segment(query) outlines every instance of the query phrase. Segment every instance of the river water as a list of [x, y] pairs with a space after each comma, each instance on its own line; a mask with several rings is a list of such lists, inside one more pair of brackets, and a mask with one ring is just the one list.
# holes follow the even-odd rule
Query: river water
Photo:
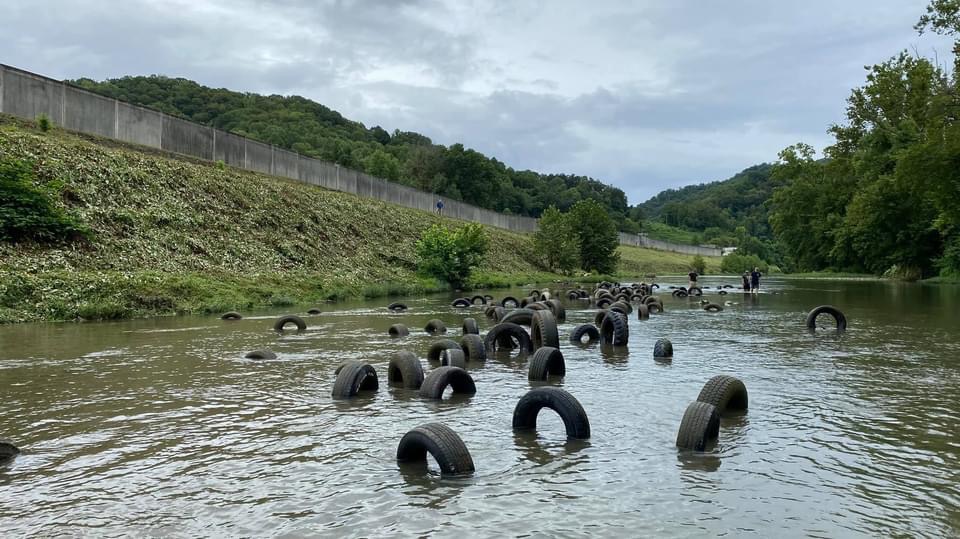
[[[469, 369], [479, 390], [473, 397], [426, 402], [411, 390], [387, 387], [386, 366], [392, 351], [411, 350], [424, 359], [432, 338], [420, 330], [429, 318], [442, 318], [455, 336], [465, 315], [477, 318], [483, 333], [493, 325], [479, 307], [466, 310], [449, 307], [450, 296], [404, 299], [411, 311], [395, 315], [384, 309], [389, 300], [322, 305], [304, 333], [278, 335], [270, 330], [277, 311], [250, 313], [240, 322], [193, 316], [121, 322], [0, 326], [0, 437], [19, 444], [24, 453], [0, 470], [0, 528], [6, 536], [283, 536], [448, 536], [471, 537], [535, 536], [796, 537], [960, 536], [960, 287], [881, 282], [765, 280], [763, 294], [715, 296], [715, 286], [735, 279], [707, 278], [708, 297], [731, 302], [722, 313], [707, 313], [691, 300], [672, 298], [662, 282], [666, 312], [643, 322], [631, 315], [628, 349], [575, 348], [565, 338], [576, 324], [592, 321], [595, 310], [567, 301], [568, 321], [559, 328], [568, 373], [557, 384], [577, 397], [590, 417], [592, 438], [568, 443], [559, 416], [544, 409], [536, 435], [515, 435], [510, 424], [516, 401], [531, 388], [523, 359], [493, 359]], [[674, 444], [681, 416], [707, 379], [721, 372], [742, 378], [751, 396], [748, 414], [722, 422], [719, 443], [706, 454], [680, 454]], [[478, 470], [470, 477], [448, 478], [401, 469], [394, 458], [398, 441], [410, 428], [437, 420], [453, 428], [466, 442]], [[348, 358], [369, 362], [380, 374], [380, 391], [346, 401], [330, 399], [335, 367]], [[847, 333], [804, 330], [805, 312], [821, 303], [841, 307], [850, 322]], [[676, 353], [672, 363], [656, 363], [651, 356], [655, 340], [671, 338]], [[244, 352], [267, 347], [280, 355], [276, 360], [246, 360]], [[412, 328], [411, 336], [393, 341], [386, 328], [400, 321]], [[497, 298], [523, 290], [492, 291]]]

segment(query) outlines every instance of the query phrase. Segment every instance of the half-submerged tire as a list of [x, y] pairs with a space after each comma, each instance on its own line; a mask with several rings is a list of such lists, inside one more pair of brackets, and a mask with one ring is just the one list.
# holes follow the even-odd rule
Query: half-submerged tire
[[247, 353], [244, 357], [248, 359], [276, 359], [277, 355], [273, 352], [269, 350], [255, 350]]
[[468, 334], [463, 336], [460, 342], [461, 347], [465, 354], [467, 362], [486, 361], [486, 348], [483, 340], [478, 334]]
[[714, 303], [709, 303], [705, 305], [704, 305], [703, 309], [710, 312], [720, 312], [724, 310], [722, 306], [718, 304]]
[[287, 315], [281, 317], [276, 320], [273, 327], [274, 331], [280, 332], [284, 331], [285, 326], [289, 324], [294, 324], [299, 332], [306, 329], [307, 325], [303, 319], [295, 315]]
[[460, 350], [461, 348], [460, 344], [453, 340], [449, 339], [442, 339], [434, 342], [430, 347], [427, 354], [428, 361], [433, 362], [439, 361], [444, 350], [451, 349], [456, 349]]
[[425, 398], [432, 399], [442, 399], [445, 389], [450, 385], [453, 389], [454, 393], [469, 394], [476, 394], [476, 387], [474, 381], [467, 371], [459, 367], [447, 366], [443, 366], [434, 369], [426, 376], [420, 388], [420, 395]]
[[316, 315], [321, 314], [322, 311], [318, 308], [312, 308], [307, 311], [307, 314], [312, 315]]
[[[473, 296], [470, 300], [472, 304], [477, 305], [477, 304], [481, 305], [485, 305], [487, 304], [487, 300], [485, 296], [479, 295]], [[479, 304], [478, 302], [479, 299]]]
[[433, 335], [440, 334], [444, 334], [447, 332], [447, 328], [445, 324], [441, 320], [435, 319], [430, 319], [427, 323], [424, 329], [429, 334]]
[[533, 315], [535, 311], [525, 308], [521, 308], [509, 312], [499, 321], [505, 323], [513, 323], [521, 325], [530, 326], [532, 323]]
[[600, 327], [601, 343], [608, 344], [615, 346], [624, 346], [628, 344], [629, 338], [629, 332], [628, 321], [626, 315], [617, 311], [608, 311]]
[[393, 384], [398, 384], [407, 389], [419, 389], [424, 379], [424, 373], [422, 365], [419, 359], [412, 352], [402, 351], [394, 354], [391, 358], [388, 367], [388, 383]]
[[658, 339], [654, 346], [653, 355], [655, 359], [662, 360], [670, 360], [673, 356], [673, 349], [672, 342], [668, 339]]
[[396, 338], [407, 336], [409, 335], [409, 329], [403, 324], [393, 324], [388, 330], [389, 336]]
[[462, 369], [466, 369], [466, 356], [464, 352], [461, 348], [449, 348], [442, 351], [440, 355], [440, 362], [441, 366], [445, 366], [458, 367]]
[[672, 292], [672, 296], [680, 298], [687, 297], [688, 293], [684, 290], [677, 289]]
[[451, 429], [445, 425], [438, 423], [429, 423], [415, 428], [405, 434], [399, 443], [397, 450], [397, 462], [421, 462], [426, 465], [426, 454], [430, 453], [440, 467], [442, 474], [447, 475], [469, 474], [476, 470], [471, 456], [462, 439]]
[[836, 329], [839, 331], [844, 331], [847, 326], [847, 321], [845, 316], [841, 311], [830, 305], [824, 305], [815, 308], [808, 313], [806, 320], [806, 327], [809, 329], [816, 329], [816, 319], [821, 314], [828, 314], [832, 316], [836, 323]]
[[545, 302], [548, 307], [553, 314], [556, 319], [558, 323], [562, 323], [566, 321], [566, 312], [565, 308], [559, 300], [555, 299], [550, 299]]
[[717, 375], [708, 380], [697, 397], [697, 401], [707, 403], [716, 407], [717, 412], [721, 417], [729, 412], [745, 412], [748, 407], [748, 392], [742, 381], [737, 378], [726, 375]]
[[590, 425], [585, 411], [577, 399], [563, 389], [551, 387], [540, 387], [530, 391], [521, 398], [515, 407], [512, 424], [514, 430], [535, 430], [539, 412], [544, 408], [550, 408], [559, 414], [564, 423], [568, 438], [585, 439], [590, 438]]
[[556, 318], [549, 310], [536, 311], [532, 318], [531, 331], [531, 338], [534, 350], [544, 347], [548, 347], [559, 348], [560, 344]]
[[[599, 329], [595, 326], [591, 324], [582, 324], [574, 328], [570, 335], [570, 342], [578, 345], [591, 344], [600, 339]], [[588, 337], [586, 342], [582, 341], [584, 336]]]
[[520, 303], [517, 299], [513, 297], [507, 296], [500, 301], [500, 305], [506, 309], [510, 303], [513, 308], [519, 307]]
[[650, 315], [649, 308], [647, 304], [639, 303], [636, 308], [638, 315], [638, 320], [648, 320]]
[[492, 328], [487, 334], [484, 339], [484, 344], [488, 355], [494, 353], [499, 348], [506, 348], [513, 349], [519, 346], [521, 355], [525, 355], [532, 354], [534, 350], [530, 336], [523, 327], [517, 324], [509, 323], [500, 323]]
[[464, 318], [462, 325], [462, 335], [473, 334], [479, 334], [479, 328], [476, 319], [472, 318]]
[[349, 398], [355, 396], [361, 391], [375, 391], [379, 388], [377, 374], [374, 368], [368, 364], [360, 362], [348, 362], [340, 367], [333, 387], [332, 394], [333, 398]]
[[698, 297], [703, 295], [703, 291], [701, 287], [690, 287], [686, 293], [690, 296], [696, 296]]
[[21, 450], [16, 446], [10, 443], [6, 442], [0, 442], [0, 464], [4, 464], [12, 460], [21, 453]]
[[464, 298], [458, 298], [451, 303], [451, 306], [457, 308], [465, 308], [470, 307], [473, 305], [470, 299]]
[[714, 441], [718, 438], [720, 422], [720, 417], [713, 405], [698, 401], [694, 401], [688, 405], [684, 413], [678, 432], [676, 443], [677, 447], [684, 450], [704, 451], [710, 442]]
[[387, 309], [396, 312], [402, 312], [407, 310], [409, 308], [404, 304], [399, 302], [395, 302], [388, 305]]
[[537, 349], [529, 363], [528, 374], [528, 380], [545, 381], [549, 376], [565, 376], [565, 364], [563, 356], [560, 350], [554, 347], [542, 347]]
[[223, 320], [239, 320], [244, 317], [239, 313], [234, 311], [223, 313], [220, 318]]

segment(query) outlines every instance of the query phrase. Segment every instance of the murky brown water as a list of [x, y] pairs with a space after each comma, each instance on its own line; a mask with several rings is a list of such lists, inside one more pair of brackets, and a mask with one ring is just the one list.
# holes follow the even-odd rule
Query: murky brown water
[[[960, 287], [867, 282], [768, 281], [763, 294], [751, 301], [736, 293], [723, 298], [737, 303], [714, 315], [663, 294], [667, 312], [642, 323], [632, 316], [629, 350], [610, 354], [570, 346], [565, 338], [574, 325], [592, 320], [594, 311], [571, 306], [560, 334], [568, 372], [561, 385], [578, 398], [590, 416], [592, 439], [568, 444], [559, 417], [545, 410], [537, 437], [515, 436], [511, 429], [512, 407], [530, 387], [525, 362], [492, 360], [471, 371], [479, 390], [473, 398], [428, 402], [412, 391], [386, 387], [386, 366], [391, 351], [412, 350], [423, 358], [433, 338], [416, 329], [410, 337], [392, 341], [385, 330], [398, 321], [419, 329], [429, 318], [442, 318], [456, 335], [464, 316], [476, 317], [484, 333], [492, 324], [477, 307], [466, 312], [448, 307], [450, 296], [406, 300], [412, 311], [394, 316], [382, 307], [393, 300], [326, 305], [304, 334], [278, 336], [270, 330], [274, 311], [228, 323], [213, 317], [186, 317], [117, 323], [0, 326], [0, 437], [16, 442], [24, 453], [0, 471], [0, 528], [6, 536], [441, 536], [773, 536], [870, 537], [899, 535], [939, 537], [960, 535]], [[748, 415], [723, 422], [718, 447], [704, 456], [681, 455], [673, 446], [680, 418], [707, 379], [721, 372], [741, 377], [751, 394]], [[404, 473], [394, 460], [397, 443], [407, 430], [432, 420], [447, 423], [463, 437], [478, 468], [474, 477], [452, 479]], [[382, 388], [371, 396], [341, 402], [330, 399], [334, 367], [346, 359], [365, 360], [378, 368]], [[851, 324], [846, 334], [805, 332], [804, 312], [825, 302], [843, 308]], [[676, 350], [672, 365], [653, 362], [652, 346], [659, 337], [672, 338]], [[280, 354], [277, 360], [245, 360], [244, 352], [267, 347]], [[736, 280], [707, 279], [707, 286]]]

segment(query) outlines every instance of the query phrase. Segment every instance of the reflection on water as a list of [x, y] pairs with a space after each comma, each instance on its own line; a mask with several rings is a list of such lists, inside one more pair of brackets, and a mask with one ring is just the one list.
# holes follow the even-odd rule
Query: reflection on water
[[[227, 322], [214, 317], [186, 317], [107, 323], [0, 326], [0, 437], [19, 444], [24, 453], [0, 468], [0, 527], [7, 536], [212, 536], [420, 535], [505, 536], [538, 534], [616, 536], [807, 535], [834, 537], [903, 535], [937, 537], [960, 535], [960, 376], [959, 287], [855, 281], [765, 281], [764, 294], [717, 293], [716, 285], [736, 283], [734, 278], [706, 278], [705, 298], [725, 305], [720, 313], [703, 312], [699, 298], [672, 298], [663, 282], [666, 312], [642, 321], [630, 316], [630, 347], [575, 346], [566, 339], [575, 325], [592, 322], [594, 313], [581, 301], [566, 301], [569, 319], [559, 327], [567, 375], [547, 381], [574, 394], [590, 417], [592, 439], [568, 442], [558, 415], [544, 409], [536, 433], [513, 433], [510, 420], [518, 398], [541, 383], [527, 381], [528, 358], [507, 352], [469, 369], [479, 392], [429, 402], [415, 390], [387, 386], [385, 369], [392, 353], [408, 349], [422, 358], [436, 338], [457, 338], [463, 317], [477, 318], [483, 333], [492, 326], [479, 307], [454, 309], [448, 296], [405, 299], [409, 312], [390, 313], [387, 300], [321, 306], [321, 314], [305, 316], [307, 331], [277, 334], [271, 326], [279, 311], [247, 312], [242, 320]], [[719, 441], [704, 454], [680, 452], [673, 446], [682, 413], [707, 379], [719, 373], [741, 377], [751, 396], [747, 414], [722, 419]], [[478, 471], [466, 478], [441, 478], [437, 466], [397, 465], [396, 445], [407, 430], [435, 420], [447, 424], [465, 440]], [[335, 368], [344, 361], [363, 361], [377, 368], [381, 388], [348, 400], [330, 398]], [[849, 319], [848, 331], [838, 334], [829, 318], [813, 333], [803, 326], [808, 309], [827, 303], [841, 308]], [[654, 362], [651, 351], [657, 338], [673, 340], [673, 361]], [[432, 317], [445, 321], [451, 333], [432, 338], [421, 330]], [[411, 336], [391, 340], [386, 330], [397, 322], [411, 327]], [[247, 351], [272, 350], [278, 359], [245, 360]], [[494, 293], [523, 297], [522, 289]]]

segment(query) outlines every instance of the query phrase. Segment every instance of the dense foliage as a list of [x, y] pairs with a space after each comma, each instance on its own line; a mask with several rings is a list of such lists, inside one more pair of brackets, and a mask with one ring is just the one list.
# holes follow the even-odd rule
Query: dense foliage
[[471, 272], [483, 262], [488, 246], [488, 239], [482, 225], [471, 223], [452, 230], [442, 225], [436, 224], [425, 230], [416, 244], [416, 252], [418, 260], [418, 270], [425, 275], [439, 279], [459, 288], [469, 279]]
[[534, 253], [548, 271], [557, 271], [563, 273], [568, 273], [578, 266], [580, 253], [580, 237], [576, 230], [575, 225], [569, 214], [562, 213], [555, 207], [551, 206], [545, 210], [539, 220], [538, 229], [533, 236]]
[[562, 174], [543, 174], [527, 170], [514, 170], [498, 160], [458, 144], [445, 147], [418, 133], [396, 130], [392, 134], [378, 126], [368, 128], [322, 105], [302, 97], [266, 96], [205, 87], [187, 79], [156, 76], [110, 79], [102, 82], [82, 79], [73, 82], [89, 90], [250, 137], [307, 155], [365, 171], [372, 175], [482, 207], [508, 213], [537, 217], [550, 205], [566, 211], [581, 199], [597, 200], [620, 227], [632, 231], [640, 230], [638, 223], [628, 218], [627, 200], [623, 191], [588, 177]]
[[12, 159], [0, 159], [0, 241], [19, 242], [23, 241], [46, 242], [61, 242], [78, 240], [89, 236], [89, 231], [74, 218], [55, 205], [53, 198], [55, 191], [37, 186], [32, 166], [24, 161]]
[[588, 198], [575, 204], [568, 214], [578, 237], [580, 248], [580, 265], [584, 270], [597, 272], [603, 274], [613, 274], [619, 262], [619, 254], [617, 250], [619, 243], [619, 236], [615, 225], [600, 203]]

